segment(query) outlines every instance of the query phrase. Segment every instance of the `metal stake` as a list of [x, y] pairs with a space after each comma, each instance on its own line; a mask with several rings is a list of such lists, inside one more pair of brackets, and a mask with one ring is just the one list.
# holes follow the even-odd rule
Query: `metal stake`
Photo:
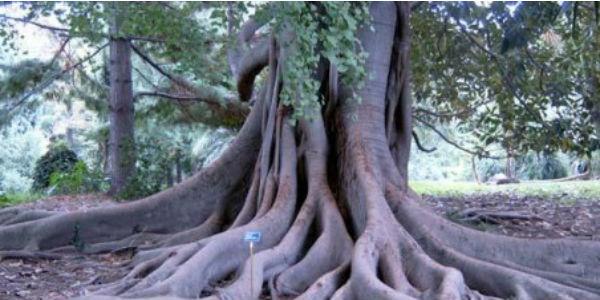
[[250, 273], [251, 287], [251, 298], [254, 299], [254, 295], [253, 290], [254, 286], [253, 285], [253, 243], [251, 240], [250, 245], [250, 267], [251, 275]]

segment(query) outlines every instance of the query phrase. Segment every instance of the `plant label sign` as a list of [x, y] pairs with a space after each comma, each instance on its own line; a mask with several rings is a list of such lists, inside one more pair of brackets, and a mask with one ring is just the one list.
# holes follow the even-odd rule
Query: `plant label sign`
[[259, 231], [249, 231], [245, 233], [244, 240], [247, 242], [256, 243], [260, 241], [261, 237], [261, 232]]

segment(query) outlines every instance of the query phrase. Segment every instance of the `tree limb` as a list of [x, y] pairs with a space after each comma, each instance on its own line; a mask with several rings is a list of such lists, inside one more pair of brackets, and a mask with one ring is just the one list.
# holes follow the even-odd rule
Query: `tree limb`
[[19, 22], [36, 26], [40, 28], [52, 31], [65, 32], [69, 32], [70, 30], [66, 28], [57, 27], [44, 24], [29, 20], [29, 19], [25, 18], [21, 18], [9, 16], [4, 14], [0, 14], [0, 18]]
[[193, 96], [172, 94], [156, 91], [143, 91], [141, 92], [137, 92], [134, 96], [134, 100], [140, 97], [144, 97], [148, 96], [153, 97], [159, 97], [167, 99], [175, 100], [180, 101], [185, 101], [204, 102], [217, 105], [221, 104], [213, 99], [207, 99]]
[[242, 61], [247, 53], [245, 53], [245, 49], [250, 49], [250, 42], [254, 36], [255, 32], [263, 26], [267, 22], [257, 22], [254, 17], [250, 17], [240, 28], [235, 39], [234, 36], [235, 34], [234, 29], [235, 15], [233, 9], [233, 5], [228, 2], [227, 13], [227, 20], [228, 34], [231, 40], [235, 40], [235, 44], [228, 47], [227, 55], [231, 71], [235, 78], [238, 78]]
[[56, 80], [60, 78], [67, 73], [72, 70], [78, 67], [84, 63], [90, 60], [99, 53], [106, 47], [109, 45], [107, 43], [96, 49], [93, 53], [74, 64], [63, 70], [53, 75], [49, 78], [40, 84], [35, 87], [27, 93], [20, 98], [15, 104], [5, 111], [1, 119], [5, 117], [32, 96], [42, 91]]
[[447, 137], [433, 125], [422, 119], [417, 116], [413, 116], [415, 120], [419, 121], [421, 123], [427, 127], [428, 127], [441, 137], [444, 141], [458, 149], [463, 151], [472, 155], [475, 155], [479, 157], [494, 159], [503, 159], [507, 157], [497, 156], [493, 156], [477, 152], [466, 148], [453, 141]]
[[233, 94], [220, 91], [220, 90], [210, 86], [198, 86], [179, 76], [172, 74], [163, 68], [137, 47], [131, 44], [132, 50], [144, 61], [161, 74], [173, 82], [177, 86], [188, 92], [190, 95], [176, 95], [160, 92], [142, 92], [137, 94], [137, 97], [146, 96], [151, 96], [160, 97], [173, 100], [192, 101], [204, 103], [208, 105], [212, 112], [223, 119], [243, 119], [250, 113], [250, 106], [242, 102]]
[[254, 81], [256, 77], [265, 66], [267, 66], [269, 59], [269, 52], [270, 44], [268, 40], [264, 40], [252, 49], [251, 49], [242, 57], [238, 66], [238, 74], [236, 77], [238, 93], [241, 101], [248, 101], [252, 96]]
[[424, 152], [429, 153], [436, 151], [438, 149], [435, 147], [433, 147], [429, 149], [423, 147], [416, 132], [413, 129], [412, 134], [418, 149]]
[[500, 62], [500, 57], [501, 56], [490, 50], [480, 43], [468, 32], [463, 24], [454, 16], [455, 21], [461, 30], [462, 33], [478, 48], [482, 51], [489, 55], [496, 64], [501, 71], [502, 75], [503, 82], [510, 92], [525, 109], [528, 113], [536, 119], [545, 129], [550, 131], [551, 129], [546, 122], [529, 107], [528, 103], [517, 94], [513, 85], [512, 80], [509, 80], [503, 67]]
[[230, 94], [224, 94], [220, 92], [216, 89], [212, 87], [208, 86], [199, 87], [194, 84], [179, 76], [173, 74], [169, 72], [153, 61], [150, 57], [137, 47], [132, 44], [131, 46], [133, 51], [144, 61], [152, 67], [161, 74], [179, 86], [183, 88], [189, 92], [194, 94], [198, 98], [206, 99], [205, 102], [209, 101], [220, 102], [234, 102], [239, 101], [234, 95]]
[[[478, 107], [469, 107], [457, 112], [446, 111], [440, 112], [433, 111], [425, 108], [419, 107], [415, 107], [413, 111], [416, 113], [423, 113], [437, 117], [454, 117], [458, 116], [475, 111]], [[490, 99], [482, 103], [477, 105], [479, 107], [485, 105], [486, 105], [495, 101], [494, 99]]]
[[[9, 16], [5, 14], [0, 14], [0, 19], [5, 19], [19, 22], [21, 23], [33, 25], [40, 28], [51, 31], [64, 33], [69, 33], [71, 29], [61, 27], [53, 26], [33, 21], [26, 18], [21, 18]], [[128, 36], [125, 38], [132, 40], [137, 40], [149, 42], [159, 43], [163, 43], [166, 41], [160, 38], [143, 36]], [[110, 37], [107, 35], [102, 35], [105, 37]]]

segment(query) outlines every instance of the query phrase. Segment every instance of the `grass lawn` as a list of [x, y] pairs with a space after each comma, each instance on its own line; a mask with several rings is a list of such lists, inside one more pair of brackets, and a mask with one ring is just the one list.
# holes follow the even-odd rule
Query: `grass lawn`
[[494, 185], [486, 184], [478, 184], [474, 182], [427, 181], [412, 181], [408, 184], [418, 193], [424, 195], [458, 197], [468, 195], [476, 195], [496, 193], [501, 193], [512, 194], [523, 197], [530, 196], [534, 196], [552, 199], [562, 201], [570, 201], [580, 199], [587, 199], [596, 201], [600, 201], [600, 180], [590, 180], [588, 181], [554, 182], [542, 181], [528, 181], [517, 184]]

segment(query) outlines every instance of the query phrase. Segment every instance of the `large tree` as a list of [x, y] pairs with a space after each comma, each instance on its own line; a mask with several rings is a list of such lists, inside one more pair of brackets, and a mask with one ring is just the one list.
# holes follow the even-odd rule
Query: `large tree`
[[[237, 69], [240, 98], [247, 101], [259, 70], [265, 68], [268, 74], [244, 125], [228, 150], [208, 168], [173, 188], [136, 202], [82, 212], [53, 214], [9, 209], [0, 213], [5, 226], [0, 228], [0, 249], [15, 255], [41, 251], [69, 250], [74, 245], [82, 251], [91, 253], [134, 246], [142, 249], [132, 262], [133, 268], [126, 277], [99, 290], [99, 294], [136, 298], [167, 295], [191, 298], [256, 299], [263, 286], [275, 298], [298, 297], [302, 299], [487, 299], [508, 298], [531, 299], [597, 299], [600, 292], [599, 243], [567, 239], [533, 240], [493, 235], [462, 227], [430, 212], [419, 205], [417, 197], [407, 186], [407, 163], [410, 150], [411, 116], [409, 51], [410, 39], [409, 17], [411, 8], [409, 3], [377, 2], [363, 10], [361, 5], [345, 3], [295, 3], [274, 5], [272, 10], [286, 16], [272, 26], [274, 32], [261, 45], [246, 48]], [[251, 265], [246, 244], [242, 240], [245, 232], [260, 230], [264, 238], [255, 246], [256, 255]], [[365, 76], [356, 76], [361, 72], [356, 61], [348, 59], [347, 50], [352, 49], [355, 39], [362, 46]], [[371, 18], [372, 29], [365, 27], [352, 34], [365, 13]], [[313, 56], [299, 55], [316, 44], [320, 50]], [[268, 49], [268, 60], [255, 60], [260, 49]], [[259, 29], [256, 22], [250, 21], [247, 26]]]
[[598, 4], [586, 2], [525, 2], [521, 3], [499, 2], [483, 5], [471, 2], [442, 2], [419, 6], [414, 13], [414, 35], [420, 42], [413, 47], [412, 56], [416, 104], [414, 109], [415, 125], [430, 128], [439, 133], [434, 124], [457, 121], [474, 133], [480, 143], [460, 148], [477, 156], [489, 157], [488, 149], [490, 145], [501, 145], [508, 156], [519, 156], [531, 151], [548, 154], [555, 151], [574, 152], [581, 155], [588, 154], [597, 148], [598, 134], [594, 134], [595, 114], [595, 77], [588, 74], [598, 74], [598, 67], [593, 58], [598, 56]]

